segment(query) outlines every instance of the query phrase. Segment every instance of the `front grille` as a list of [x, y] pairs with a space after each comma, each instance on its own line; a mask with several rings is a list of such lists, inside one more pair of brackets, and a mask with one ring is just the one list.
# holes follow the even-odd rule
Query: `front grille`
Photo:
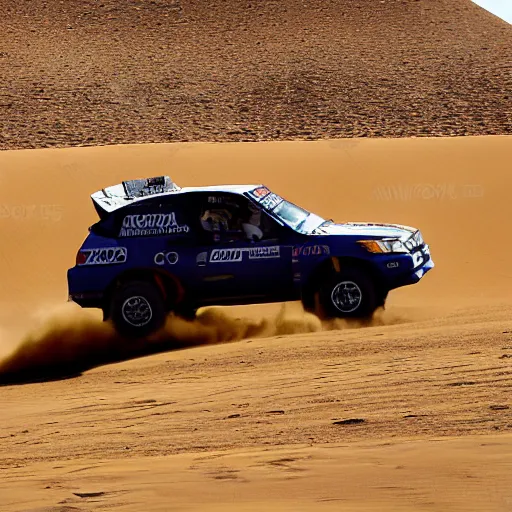
[[404, 243], [405, 247], [410, 251], [412, 251], [424, 245], [424, 242], [420, 231], [418, 230]]

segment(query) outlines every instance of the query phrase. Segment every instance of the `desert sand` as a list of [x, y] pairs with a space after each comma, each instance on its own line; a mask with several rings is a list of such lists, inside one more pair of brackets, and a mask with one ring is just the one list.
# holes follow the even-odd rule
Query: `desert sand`
[[[82, 148], [7, 151], [0, 153], [0, 224], [3, 240], [0, 256], [1, 308], [0, 359], [0, 511], [62, 512], [103, 510], [136, 511], [200, 510], [512, 511], [512, 412], [511, 405], [512, 309], [510, 167], [512, 143], [510, 136], [460, 138], [358, 139], [306, 142], [153, 144]], [[437, 266], [419, 284], [391, 292], [386, 308], [368, 326], [339, 322], [329, 326], [304, 313], [297, 304], [205, 309], [193, 324], [171, 318], [153, 342], [129, 349], [119, 343], [108, 324], [101, 323], [101, 314], [67, 303], [66, 272], [96, 216], [88, 194], [123, 179], [168, 174], [181, 186], [233, 183], [262, 182], [289, 199], [335, 221], [370, 221], [403, 223], [421, 228]]]

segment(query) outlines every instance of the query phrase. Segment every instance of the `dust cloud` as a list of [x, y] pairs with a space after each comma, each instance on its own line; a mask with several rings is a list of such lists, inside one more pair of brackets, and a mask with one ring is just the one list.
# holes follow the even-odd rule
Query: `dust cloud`
[[381, 310], [377, 311], [372, 319], [366, 322], [345, 320], [321, 321], [318, 317], [290, 304], [283, 304], [277, 314], [257, 319], [234, 317], [227, 312], [229, 308], [214, 307], [201, 310], [195, 320], [189, 321], [170, 314], [161, 330], [146, 339], [134, 341], [125, 339], [119, 336], [110, 322], [103, 322], [97, 311], [76, 308], [74, 304], [66, 304], [58, 307], [41, 309], [36, 315], [36, 323], [28, 333], [18, 341], [10, 341], [5, 330], [0, 341], [0, 383], [4, 384], [43, 381], [74, 377], [91, 368], [98, 366], [164, 351], [183, 349], [201, 345], [233, 342], [245, 339], [353, 328], [401, 323], [407, 320]]

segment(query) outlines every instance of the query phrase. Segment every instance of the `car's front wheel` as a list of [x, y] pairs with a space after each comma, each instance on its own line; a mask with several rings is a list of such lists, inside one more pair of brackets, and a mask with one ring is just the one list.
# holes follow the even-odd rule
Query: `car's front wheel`
[[370, 318], [379, 305], [379, 295], [371, 278], [358, 268], [348, 268], [327, 278], [325, 282], [321, 284], [318, 293], [318, 299], [321, 313], [324, 318]]
[[139, 338], [147, 336], [156, 331], [163, 326], [166, 316], [165, 304], [162, 295], [156, 286], [149, 282], [143, 281], [135, 281], [124, 284], [114, 292], [111, 305], [110, 315], [115, 328], [121, 335], [130, 338]]

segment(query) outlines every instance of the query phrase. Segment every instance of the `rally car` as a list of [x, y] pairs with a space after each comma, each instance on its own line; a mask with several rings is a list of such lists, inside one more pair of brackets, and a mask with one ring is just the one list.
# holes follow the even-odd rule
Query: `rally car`
[[122, 336], [134, 338], [145, 337], [161, 328], [169, 312], [192, 320], [199, 308], [211, 305], [237, 305], [301, 300], [305, 309], [327, 318], [347, 317], [368, 318], [385, 303], [389, 290], [418, 282], [434, 265], [429, 249], [418, 229], [394, 224], [349, 223], [337, 224], [295, 205], [261, 184], [179, 188], [168, 175], [151, 178], [125, 181], [93, 193], [91, 197], [99, 219], [89, 230], [89, 234], [78, 251], [75, 266], [68, 270], [69, 299], [84, 307], [103, 309], [104, 321], [111, 321]]

